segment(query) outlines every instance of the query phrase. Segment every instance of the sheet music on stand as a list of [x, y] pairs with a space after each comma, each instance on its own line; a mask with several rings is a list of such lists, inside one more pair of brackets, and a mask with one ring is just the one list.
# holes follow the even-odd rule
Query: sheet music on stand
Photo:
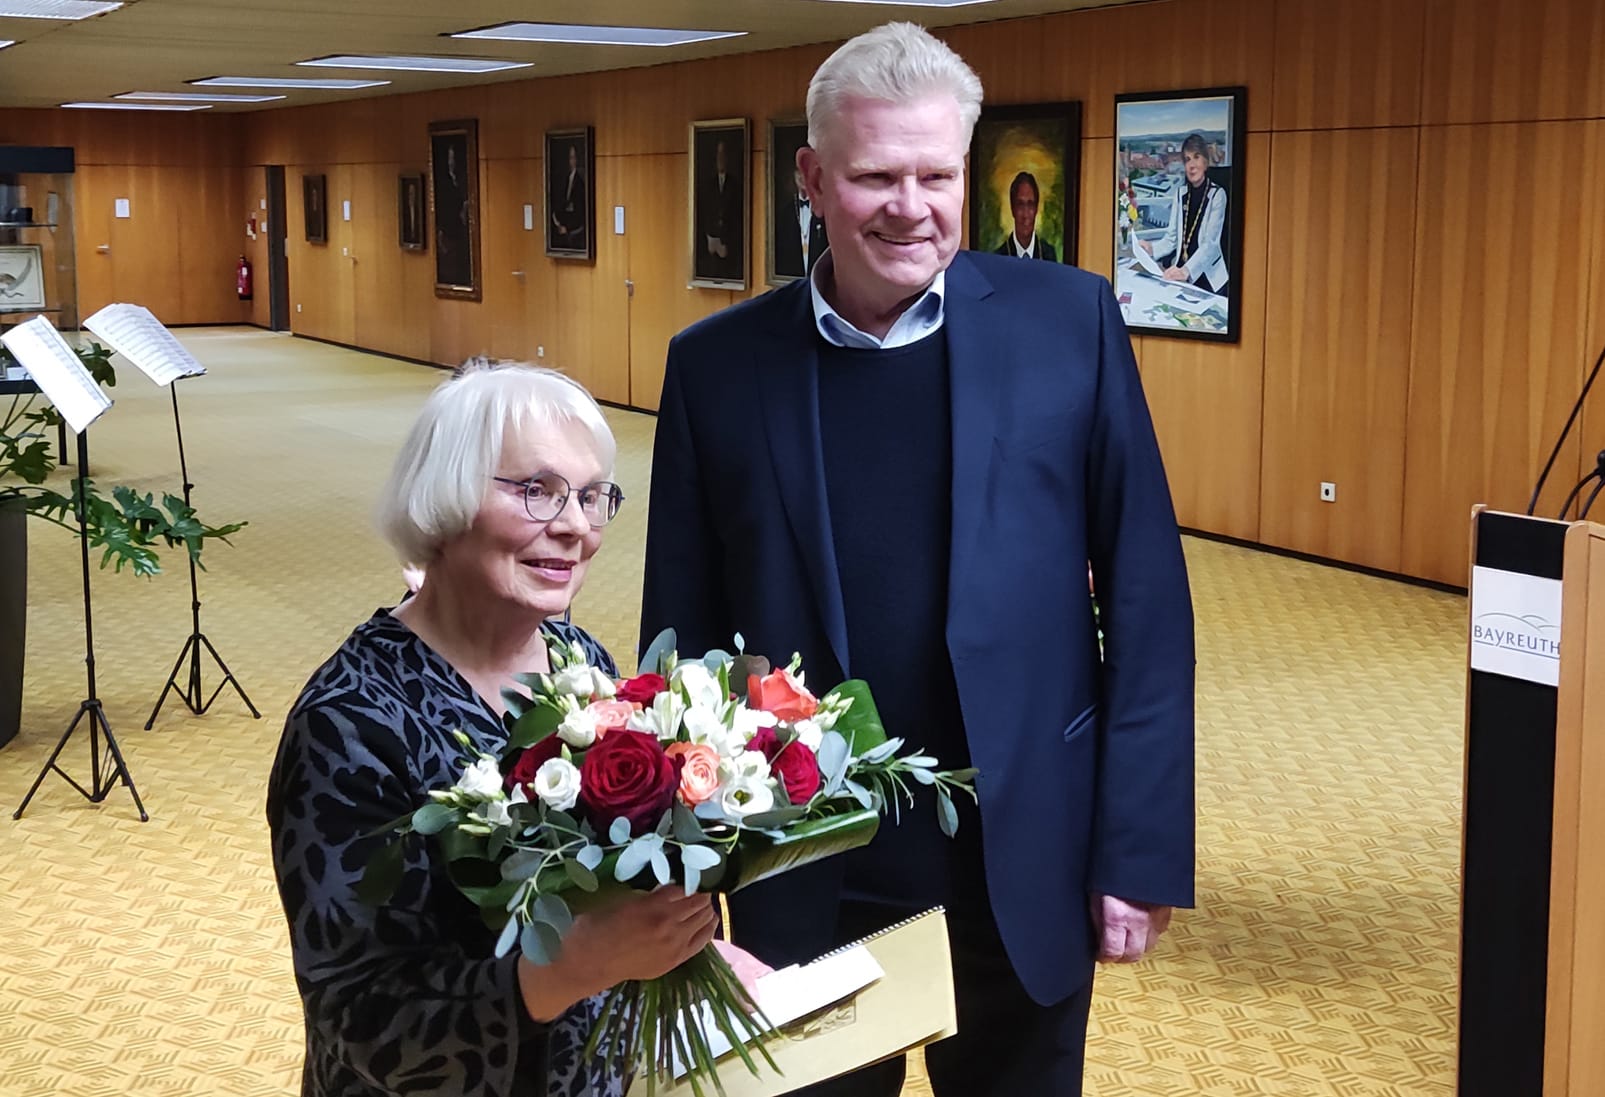
[[27, 371], [74, 432], [81, 433], [113, 404], [89, 373], [71, 346], [44, 317], [37, 317], [4, 332], [0, 339]]
[[103, 308], [84, 320], [84, 327], [101, 337], [118, 353], [124, 356], [159, 386], [165, 386], [176, 380], [205, 374], [205, 368], [150, 311], [142, 306], [128, 303], [116, 303]]

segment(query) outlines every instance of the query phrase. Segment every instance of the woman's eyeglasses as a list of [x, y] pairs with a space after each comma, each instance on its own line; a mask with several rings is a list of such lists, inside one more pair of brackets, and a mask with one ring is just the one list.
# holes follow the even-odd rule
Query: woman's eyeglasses
[[617, 514], [624, 498], [622, 491], [616, 483], [601, 481], [576, 489], [564, 477], [548, 471], [524, 481], [499, 476], [493, 477], [495, 481], [524, 488], [524, 507], [532, 521], [548, 522], [556, 518], [566, 506], [571, 495], [577, 493], [580, 510], [591, 526], [597, 528], [607, 525]]

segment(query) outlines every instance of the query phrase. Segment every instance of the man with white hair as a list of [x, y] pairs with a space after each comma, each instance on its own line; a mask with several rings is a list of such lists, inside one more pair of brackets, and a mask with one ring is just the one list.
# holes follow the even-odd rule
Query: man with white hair
[[[1178, 529], [1128, 337], [1107, 281], [1076, 269], [960, 250], [966, 152], [981, 103], [980, 80], [953, 51], [913, 24], [889, 24], [847, 42], [817, 70], [807, 94], [809, 142], [796, 159], [831, 243], [810, 277], [697, 323], [671, 342], [655, 443], [642, 637], [676, 627], [682, 653], [727, 646], [740, 630], [748, 650], [781, 659], [800, 651], [815, 689], [852, 676], [869, 681], [888, 731], [954, 765], [978, 766], [979, 811], [962, 812], [957, 839], [943, 839], [928, 800], [862, 850], [795, 871], [732, 897], [733, 938], [775, 965], [804, 959], [939, 902], [950, 913], [960, 1034], [926, 1050], [937, 1097], [1079, 1095], [1094, 960], [1138, 961], [1193, 894], [1193, 644], [1190, 600]], [[899, 1059], [808, 1091], [856, 1097], [896, 1097], [904, 1073]], [[1084, 569], [1091, 561], [1105, 633], [1101, 651]]]

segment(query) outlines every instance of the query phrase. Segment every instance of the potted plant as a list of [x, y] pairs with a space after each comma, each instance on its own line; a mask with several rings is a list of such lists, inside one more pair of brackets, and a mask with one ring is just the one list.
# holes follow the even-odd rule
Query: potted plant
[[[62, 420], [56, 410], [36, 394], [14, 394], [8, 405], [0, 403], [0, 476], [0, 746], [14, 736], [19, 722], [26, 615], [27, 549], [27, 518], [30, 514], [76, 535], [79, 531], [76, 507], [80, 480], [70, 481], [65, 495], [47, 483], [57, 468], [49, 440]], [[198, 562], [206, 539], [225, 540], [245, 523], [207, 527], [180, 497], [165, 493], [159, 504], [154, 497], [120, 485], [112, 488], [109, 497], [90, 479], [83, 482], [85, 522], [90, 549], [100, 551], [99, 565], [148, 577], [160, 572], [159, 549], [182, 546]], [[110, 350], [92, 342], [76, 351], [93, 378], [107, 388], [116, 385]], [[16, 360], [0, 346], [0, 374]]]

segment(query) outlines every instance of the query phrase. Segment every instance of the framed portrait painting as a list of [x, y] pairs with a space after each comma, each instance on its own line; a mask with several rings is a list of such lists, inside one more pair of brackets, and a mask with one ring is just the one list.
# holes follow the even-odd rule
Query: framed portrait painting
[[769, 122], [767, 167], [768, 183], [768, 215], [766, 225], [766, 282], [771, 285], [783, 284], [807, 275], [828, 245], [824, 223], [814, 212], [796, 161], [797, 152], [807, 144], [807, 124], [802, 119], [782, 119]]
[[477, 121], [471, 119], [430, 123], [429, 129], [430, 151], [430, 202], [435, 243], [436, 297], [481, 300], [478, 190]]
[[1129, 329], [1142, 334], [1235, 342], [1239, 339], [1243, 217], [1244, 148], [1246, 144], [1246, 90], [1239, 87], [1117, 96], [1116, 105], [1116, 172], [1113, 208], [1114, 287]]
[[594, 134], [591, 127], [548, 131], [545, 135], [545, 157], [546, 173], [544, 211], [545, 215], [546, 254], [555, 258], [590, 260], [595, 258]]
[[750, 122], [745, 118], [692, 122], [690, 135], [691, 149], [690, 164], [691, 286], [740, 290], [747, 289], [747, 221], [749, 196], [747, 173]]
[[308, 243], [327, 243], [327, 207], [326, 176], [322, 174], [303, 175], [303, 199], [305, 230], [305, 238]]
[[400, 246], [406, 250], [423, 251], [427, 246], [427, 179], [423, 173], [400, 175], [398, 182], [398, 235]]
[[1081, 106], [1077, 101], [983, 109], [972, 138], [969, 175], [970, 249], [981, 251], [1074, 265], [1078, 250]]

